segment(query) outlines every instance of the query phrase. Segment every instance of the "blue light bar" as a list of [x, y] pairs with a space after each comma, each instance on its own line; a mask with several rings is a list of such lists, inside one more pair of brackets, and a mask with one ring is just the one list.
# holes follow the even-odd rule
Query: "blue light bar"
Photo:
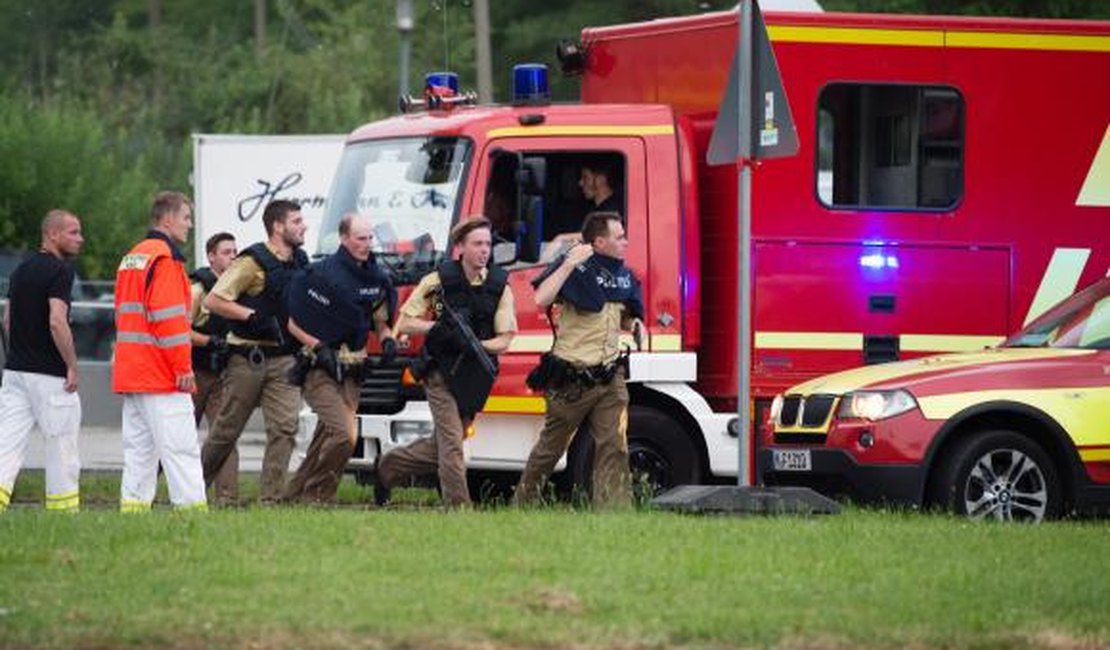
[[426, 90], [441, 88], [449, 89], [452, 96], [458, 94], [459, 86], [458, 74], [453, 72], [432, 72], [425, 75], [425, 86]]
[[519, 105], [547, 104], [550, 100], [548, 84], [547, 67], [543, 64], [528, 63], [530, 64], [518, 64], [513, 67], [513, 103]]

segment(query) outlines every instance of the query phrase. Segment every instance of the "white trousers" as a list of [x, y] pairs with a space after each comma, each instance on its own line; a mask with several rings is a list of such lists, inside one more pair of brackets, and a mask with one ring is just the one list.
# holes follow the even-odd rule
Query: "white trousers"
[[128, 393], [123, 396], [122, 440], [124, 463], [121, 485], [121, 510], [126, 512], [149, 510], [155, 496], [160, 461], [167, 481], [171, 503], [178, 508], [206, 509], [206, 494], [191, 396], [186, 393], [171, 393]]
[[23, 464], [30, 433], [36, 426], [45, 438], [46, 504], [47, 510], [76, 511], [79, 507], [79, 484], [80, 466], [78, 440], [81, 417], [81, 406], [78, 394], [64, 391], [64, 378], [44, 374], [4, 370], [0, 390], [0, 512], [8, 506], [15, 480]]

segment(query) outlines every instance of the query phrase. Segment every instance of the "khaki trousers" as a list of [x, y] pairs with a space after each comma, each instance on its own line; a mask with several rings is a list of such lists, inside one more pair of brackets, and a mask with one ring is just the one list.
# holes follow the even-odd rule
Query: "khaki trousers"
[[469, 423], [461, 420], [455, 400], [441, 372], [432, 370], [425, 379], [425, 390], [434, 425], [433, 435], [387, 453], [377, 461], [377, 478], [386, 488], [398, 487], [406, 478], [434, 473], [438, 474], [443, 502], [449, 507], [464, 506], [471, 504], [467, 483], [463, 444], [465, 428]]
[[275, 503], [280, 499], [290, 458], [294, 447], [300, 404], [300, 388], [288, 382], [287, 374], [294, 364], [293, 355], [285, 355], [267, 358], [256, 366], [241, 354], [232, 354], [222, 377], [223, 402], [202, 449], [202, 460], [206, 484], [210, 484], [235, 446], [249, 417], [256, 407], [261, 407], [265, 421], [266, 439], [261, 478], [261, 500], [265, 503]]
[[306, 402], [316, 414], [318, 419], [315, 431], [304, 460], [285, 489], [283, 496], [284, 500], [311, 503], [328, 503], [334, 501], [338, 485], [355, 446], [357, 431], [355, 417], [358, 403], [359, 385], [354, 379], [346, 378], [342, 384], [338, 384], [322, 370], [312, 369], [306, 377], [303, 393]]
[[546, 412], [544, 428], [530, 454], [525, 469], [515, 490], [514, 503], [520, 505], [535, 503], [540, 500], [542, 488], [562, 455], [566, 452], [576, 432], [585, 420], [595, 443], [592, 489], [592, 501], [595, 507], [626, 507], [631, 505], [631, 485], [626, 431], [627, 419], [626, 411], [629, 401], [623, 373], [618, 372], [610, 383], [581, 389], [574, 387], [557, 391], [548, 390], [545, 394]]
[[[210, 430], [218, 414], [222, 401], [222, 391], [220, 375], [210, 371], [201, 370], [195, 372], [196, 392], [192, 394], [195, 423], [199, 427], [202, 417], [206, 418]], [[239, 459], [237, 449], [232, 449], [223, 465], [219, 468], [214, 481], [216, 490], [215, 503], [222, 505], [233, 504], [238, 500], [238, 475]]]

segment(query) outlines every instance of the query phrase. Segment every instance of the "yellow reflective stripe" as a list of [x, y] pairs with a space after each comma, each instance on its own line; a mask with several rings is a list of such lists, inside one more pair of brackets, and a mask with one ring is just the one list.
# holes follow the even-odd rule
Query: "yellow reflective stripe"
[[147, 319], [151, 322], [158, 322], [170, 319], [179, 316], [186, 316], [186, 311], [184, 305], [175, 305], [147, 313]]
[[518, 396], [489, 396], [482, 412], [522, 413], [541, 414], [545, 413], [546, 407], [544, 397]]
[[553, 337], [550, 335], [515, 335], [511, 342], [509, 349], [510, 352], [545, 352], [551, 349], [553, 342]]
[[192, 511], [199, 512], [208, 512], [208, 505], [206, 501], [195, 502], [195, 503], [179, 505], [174, 505], [174, 510], [177, 512], [188, 512]]
[[[755, 335], [755, 347], [765, 349], [863, 351], [864, 334], [856, 332], [777, 332], [757, 331]], [[912, 352], [954, 352], [973, 351], [997, 345], [1005, 339], [1001, 336], [914, 334], [902, 334], [898, 335], [900, 350]]]
[[12, 493], [9, 489], [2, 486], [0, 486], [0, 507], [6, 507], [10, 502], [11, 497]]
[[650, 349], [653, 351], [682, 351], [682, 339], [681, 335], [675, 334], [658, 334], [650, 336]]
[[1110, 205], [1110, 125], [1108, 125], [1088, 172], [1076, 201], [1076, 205], [1081, 206], [1106, 207]]
[[1110, 52], [1110, 38], [1099, 35], [1083, 35], [965, 31], [954, 30], [950, 31], [918, 29], [879, 29], [861, 28], [769, 25], [767, 31], [772, 41], [779, 42], [820, 43], [855, 45], [872, 45], [1035, 50]]
[[952, 352], [975, 351], [990, 347], [994, 347], [1003, 342], [1006, 338], [999, 336], [945, 335], [930, 335], [904, 334], [899, 337], [899, 348], [903, 351]]
[[1080, 459], [1084, 462], [1103, 462], [1110, 461], [1110, 448], [1104, 449], [1083, 449], [1079, 450]]
[[762, 348], [806, 350], [863, 350], [863, 333], [789, 332], [764, 332], [757, 331], [755, 335], [755, 348]]
[[945, 32], [936, 30], [877, 29], [768, 25], [767, 30], [772, 41], [781, 42], [828, 43], [839, 44], [917, 46], [940, 47], [944, 45]]
[[151, 503], [139, 500], [121, 499], [120, 506], [120, 511], [123, 513], [131, 513], [146, 512], [151, 510]]
[[1034, 50], [1074, 51], [1110, 52], [1110, 38], [1097, 35], [1070, 35], [961, 31], [951, 31], [946, 33], [946, 43], [947, 47], [966, 48], [980, 48]]
[[51, 511], [78, 511], [80, 504], [79, 491], [73, 491], [64, 494], [50, 495], [46, 495], [46, 510]]
[[1074, 293], [1091, 252], [1088, 248], [1056, 248], [1054, 252], [1025, 318], [1023, 325], [1027, 325], [1057, 303]]
[[656, 125], [567, 125], [524, 127], [504, 127], [492, 129], [487, 133], [488, 138], [511, 137], [544, 136], [636, 136], [659, 135], [673, 135], [675, 127], [671, 124], [660, 124]]

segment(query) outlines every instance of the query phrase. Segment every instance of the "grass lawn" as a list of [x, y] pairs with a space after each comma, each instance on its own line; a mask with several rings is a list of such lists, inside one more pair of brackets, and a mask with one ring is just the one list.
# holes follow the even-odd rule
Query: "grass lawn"
[[[520, 511], [502, 508], [448, 514], [425, 506], [429, 495], [416, 491], [392, 510], [257, 508], [186, 514], [163, 510], [125, 517], [106, 507], [71, 516], [46, 514], [39, 505], [20, 505], [0, 517], [0, 647], [485, 648], [722, 647], [853, 648], [857, 647], [1110, 648], [1110, 521], [1060, 522], [1037, 526], [974, 524], [947, 517], [850, 509], [840, 516], [807, 518], [692, 517], [659, 512], [596, 513], [557, 508]], [[17, 484], [16, 499], [36, 498], [33, 473]], [[89, 498], [99, 489], [113, 499], [104, 476], [82, 484]], [[365, 499], [365, 490], [344, 485], [345, 500]]]

